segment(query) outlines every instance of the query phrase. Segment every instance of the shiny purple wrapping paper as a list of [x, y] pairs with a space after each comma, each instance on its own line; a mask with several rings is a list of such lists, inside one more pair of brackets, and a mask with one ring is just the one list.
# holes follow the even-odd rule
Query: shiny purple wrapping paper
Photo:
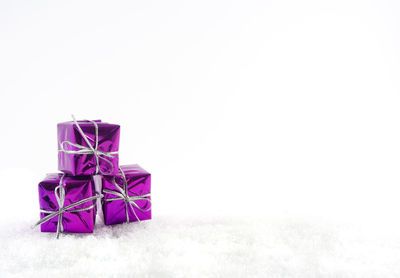
[[[95, 190], [94, 183], [91, 177], [73, 177], [65, 176], [63, 182], [65, 193], [65, 198], [64, 207], [81, 200], [95, 195]], [[62, 221], [64, 232], [77, 233], [92, 233], [94, 228], [96, 212], [96, 208], [97, 207], [77, 212], [64, 212], [62, 215]], [[55, 193], [55, 189], [59, 184], [62, 174], [55, 173], [53, 174], [48, 174], [44, 180], [39, 183], [39, 201], [41, 209], [52, 211], [57, 211], [59, 208]], [[46, 222], [41, 224], [41, 232], [57, 232], [58, 215]], [[96, 203], [96, 200], [90, 200], [72, 209], [88, 207]], [[40, 217], [41, 219], [50, 214], [41, 212]]]
[[[84, 175], [92, 175], [96, 174], [96, 158], [93, 153], [87, 154], [72, 154], [59, 151], [58, 154], [58, 169], [63, 172], [73, 176]], [[110, 124], [96, 120], [98, 127], [98, 146], [97, 150], [104, 152], [113, 152], [119, 150], [120, 126], [115, 124]], [[60, 123], [57, 125], [58, 135], [58, 149], [61, 150], [61, 143], [64, 141], [68, 141], [85, 147], [89, 147], [72, 120], [68, 122]], [[119, 159], [118, 154], [114, 154], [113, 157], [102, 156], [106, 159], [111, 162], [112, 166], [102, 159], [99, 159], [99, 165], [101, 173], [113, 175], [118, 173], [118, 161]], [[95, 128], [92, 122], [86, 121], [78, 121], [79, 125], [93, 147], [95, 146]], [[68, 144], [68, 150], [72, 150], [76, 151], [80, 149]]]
[[[142, 195], [151, 193], [151, 175], [137, 164], [133, 165], [128, 165], [120, 166], [125, 174], [127, 182], [127, 196], [133, 196]], [[105, 225], [112, 225], [126, 222], [126, 215], [125, 204], [123, 200], [105, 201], [108, 199], [116, 197], [115, 195], [103, 192], [104, 197], [102, 201], [103, 205], [102, 204]], [[106, 189], [113, 191], [118, 191], [113, 182], [113, 176], [103, 176], [102, 184], [103, 190]], [[134, 208], [136, 214], [141, 221], [144, 220], [151, 219], [151, 209], [144, 212]], [[149, 201], [143, 200], [137, 200], [136, 203], [140, 208], [145, 209], [150, 208], [151, 204]], [[128, 207], [129, 218], [130, 222], [135, 222], [137, 220], [130, 207]], [[115, 176], [116, 182], [119, 186], [123, 188], [123, 180], [121, 174]]]

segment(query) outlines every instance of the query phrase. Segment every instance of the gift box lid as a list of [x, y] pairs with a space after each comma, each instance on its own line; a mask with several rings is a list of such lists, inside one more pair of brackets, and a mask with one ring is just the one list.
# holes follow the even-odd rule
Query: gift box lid
[[[121, 126], [117, 124], [108, 123], [101, 120], [91, 120], [94, 122], [96, 122], [99, 128], [104, 127], [114, 127], [118, 128]], [[93, 123], [90, 121], [86, 120], [79, 120], [77, 121], [79, 125], [83, 130], [83, 127], [93, 127]], [[75, 121], [68, 121], [66, 122], [62, 122], [57, 124], [57, 126], [76, 126], [74, 122]]]
[[150, 175], [151, 174], [137, 164], [132, 164], [130, 165], [121, 165], [120, 167], [125, 174], [128, 174], [132, 176]]
[[[87, 183], [87, 182], [92, 180], [92, 176], [70, 176], [66, 175], [63, 179], [63, 183], [64, 185], [69, 184], [78, 184]], [[63, 173], [47, 173], [45, 177], [40, 183], [40, 185], [45, 184], [51, 184], [58, 185], [62, 176], [63, 176]]]

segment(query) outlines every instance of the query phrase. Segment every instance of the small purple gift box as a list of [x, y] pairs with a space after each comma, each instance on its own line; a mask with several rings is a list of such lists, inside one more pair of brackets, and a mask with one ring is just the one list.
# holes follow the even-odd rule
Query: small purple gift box
[[59, 233], [63, 232], [78, 233], [92, 233], [94, 228], [96, 212], [96, 199], [102, 196], [95, 193], [95, 187], [92, 177], [88, 176], [73, 177], [58, 173], [48, 174], [44, 180], [39, 183], [39, 187], [40, 219], [34, 226], [41, 225], [41, 232], [56, 232], [58, 237]]
[[118, 175], [110, 176], [103, 176], [102, 183], [102, 193], [104, 197], [102, 203], [105, 225], [119, 224], [125, 222], [132, 222], [151, 219], [151, 199], [150, 195], [151, 189], [151, 175], [138, 165], [127, 165], [123, 166], [120, 166], [120, 172]]
[[63, 172], [73, 176], [84, 175], [93, 175], [98, 174], [113, 175], [118, 174], [118, 156], [120, 132], [120, 125], [106, 123], [99, 120], [93, 121], [76, 121], [74, 117], [72, 121], [57, 124], [58, 134], [58, 146], [59, 150], [58, 157], [58, 169]]

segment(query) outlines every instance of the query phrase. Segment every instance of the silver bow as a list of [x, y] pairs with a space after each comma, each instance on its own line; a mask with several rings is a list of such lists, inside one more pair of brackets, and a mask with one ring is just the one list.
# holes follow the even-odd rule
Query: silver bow
[[[105, 157], [113, 158], [118, 151], [109, 152], [105, 152], [97, 150], [98, 146], [98, 126], [95, 121], [87, 120], [86, 121], [92, 122], [95, 128], [95, 146], [93, 147], [89, 141], [89, 140], [82, 130], [75, 118], [73, 114], [72, 116], [73, 120], [78, 129], [79, 132], [85, 141], [87, 143], [88, 147], [74, 143], [70, 141], [64, 141], [60, 143], [61, 149], [59, 151], [70, 154], [93, 154], [96, 159], [96, 175], [100, 170], [101, 174], [111, 174], [114, 170], [112, 162]], [[108, 173], [104, 173], [100, 168], [99, 163], [100, 159], [106, 162], [111, 166], [110, 169], [111, 169]], [[77, 148], [80, 150], [71, 150], [67, 149], [65, 145], [69, 145]]]
[[62, 222], [62, 217], [64, 212], [68, 212], [70, 213], [82, 211], [91, 209], [95, 207], [95, 204], [87, 207], [75, 209], [70, 209], [82, 204], [88, 201], [95, 200], [95, 199], [103, 197], [102, 194], [97, 194], [94, 196], [86, 198], [74, 203], [64, 207], [65, 195], [65, 190], [63, 186], [63, 180], [65, 175], [64, 173], [60, 180], [59, 185], [55, 189], [55, 194], [59, 209], [57, 211], [53, 211], [41, 209], [40, 212], [47, 213], [50, 214], [46, 216], [33, 225], [32, 228], [33, 228], [46, 222], [53, 218], [53, 217], [58, 216], [57, 229], [56, 236], [58, 240], [60, 233], [64, 232], [64, 228]]
[[[103, 189], [103, 192], [106, 193], [112, 194], [117, 196], [119, 197], [111, 198], [105, 198], [102, 200], [109, 202], [117, 200], [124, 200], [125, 204], [126, 219], [126, 223], [129, 223], [129, 207], [130, 207], [132, 211], [138, 222], [141, 222], [137, 215], [136, 214], [134, 209], [133, 206], [137, 209], [143, 212], [149, 211], [151, 208], [151, 199], [149, 198], [151, 195], [150, 193], [141, 195], [129, 196], [127, 192], [127, 184], [126, 177], [124, 173], [120, 167], [119, 169], [120, 171], [122, 176], [123, 182], [123, 188], [118, 185], [115, 180], [115, 176], [113, 176], [113, 182], [114, 186], [118, 189], [118, 191], [114, 191], [106, 189]], [[138, 205], [134, 202], [138, 200], [145, 200], [149, 202], [150, 204], [149, 208], [145, 209], [143, 209]]]

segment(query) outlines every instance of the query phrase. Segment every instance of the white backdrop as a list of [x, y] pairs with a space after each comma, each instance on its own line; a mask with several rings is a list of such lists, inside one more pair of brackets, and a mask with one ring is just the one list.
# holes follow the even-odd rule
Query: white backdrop
[[46, 173], [57, 171], [56, 123], [69, 120], [72, 112], [78, 119], [100, 119], [121, 125], [120, 164], [138, 163], [153, 174], [154, 217], [164, 214], [179, 216], [218, 215], [312, 217], [390, 222], [399, 218], [400, 153], [399, 109], [400, 101], [400, 6], [398, 1], [70, 1], [1, 1], [0, 6], [0, 99], [1, 135], [0, 184], [3, 197], [0, 206], [2, 219], [9, 218], [11, 208], [18, 217], [35, 220], [38, 216], [37, 184]]

